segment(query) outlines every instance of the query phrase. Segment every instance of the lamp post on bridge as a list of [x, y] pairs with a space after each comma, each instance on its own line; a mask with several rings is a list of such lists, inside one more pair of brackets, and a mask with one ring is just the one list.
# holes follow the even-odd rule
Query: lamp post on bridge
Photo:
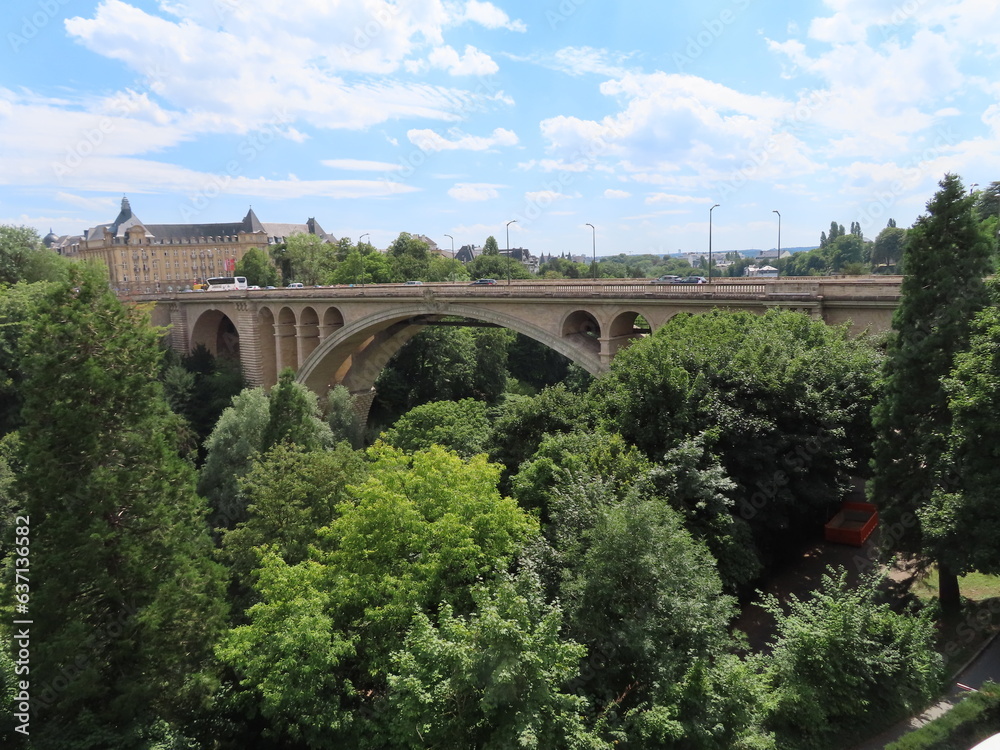
[[592, 279], [596, 282], [596, 229], [593, 224], [587, 223], [586, 226], [589, 226], [592, 230], [593, 249], [592, 272]]
[[709, 251], [708, 274], [708, 280], [710, 284], [712, 281], [712, 213], [716, 207], [720, 207], [720, 204], [715, 204], [710, 209], [709, 239]]
[[364, 261], [363, 254], [360, 247], [362, 238], [368, 236], [370, 241], [370, 233], [363, 233], [359, 238], [359, 247], [358, 245], [359, 258], [361, 265], [361, 285], [363, 289], [365, 282], [364, 276], [365, 274]]
[[777, 251], [776, 260], [780, 260], [781, 242], [781, 215], [779, 211], [773, 209], [773, 213], [777, 214], [778, 218], [778, 228]]
[[506, 227], [507, 262], [507, 279], [508, 287], [511, 283], [511, 259], [510, 254], [509, 231], [509, 225], [512, 223], [517, 223], [517, 220], [512, 220], [507, 222]]

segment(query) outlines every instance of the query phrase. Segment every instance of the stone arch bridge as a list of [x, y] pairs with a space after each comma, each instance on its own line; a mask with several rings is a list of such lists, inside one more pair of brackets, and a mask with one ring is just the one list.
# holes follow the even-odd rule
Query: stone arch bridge
[[154, 302], [153, 323], [170, 327], [168, 340], [174, 349], [185, 354], [201, 343], [213, 353], [240, 357], [248, 382], [270, 388], [283, 368], [293, 367], [299, 381], [322, 396], [335, 384], [343, 384], [351, 391], [361, 414], [365, 416], [374, 394], [374, 379], [396, 351], [425, 326], [456, 318], [476, 324], [503, 326], [530, 337], [559, 352], [595, 376], [605, 372], [614, 356], [632, 341], [656, 329], [678, 313], [700, 313], [717, 307], [762, 313], [771, 308], [795, 310], [831, 324], [850, 324], [852, 332], [887, 330], [899, 298], [901, 277], [873, 277], [758, 279], [726, 279], [703, 285], [653, 284], [646, 280], [531, 281], [491, 286], [446, 283], [365, 285], [353, 287], [206, 292], [139, 296], [136, 301]]

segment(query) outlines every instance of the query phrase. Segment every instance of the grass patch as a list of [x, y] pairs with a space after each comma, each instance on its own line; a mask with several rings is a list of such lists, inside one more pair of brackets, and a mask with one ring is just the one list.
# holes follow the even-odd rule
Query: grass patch
[[968, 696], [945, 715], [906, 735], [896, 742], [886, 746], [886, 750], [965, 750], [1000, 731], [1000, 686], [986, 682], [980, 692]]
[[[961, 595], [971, 601], [978, 602], [992, 598], [1000, 598], [1000, 576], [972, 573], [958, 578]], [[911, 592], [922, 600], [926, 601], [938, 597], [938, 586], [936, 566], [932, 566], [925, 577], [914, 583]]]

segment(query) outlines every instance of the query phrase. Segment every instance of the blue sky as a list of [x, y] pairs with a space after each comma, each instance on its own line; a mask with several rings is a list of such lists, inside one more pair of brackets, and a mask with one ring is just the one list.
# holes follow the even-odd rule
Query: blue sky
[[288, 4], [265, 0], [7, 0], [0, 51], [0, 222], [71, 234], [114, 219], [123, 194], [141, 219], [150, 223], [235, 221], [252, 205], [262, 222], [302, 222], [314, 216], [328, 232], [385, 246], [401, 231], [425, 234], [444, 246], [482, 243], [492, 233], [503, 249], [509, 220], [510, 243], [537, 253], [590, 253], [595, 235], [598, 254], [707, 250], [711, 205], [713, 250], [775, 247], [780, 213], [782, 247], [813, 245], [832, 220], [860, 223], [870, 239], [892, 218], [906, 227], [920, 214], [943, 174], [956, 171], [968, 184], [1000, 179], [1000, 5], [993, 0], [853, 0], [652, 2], [593, 0], [300, 0]]

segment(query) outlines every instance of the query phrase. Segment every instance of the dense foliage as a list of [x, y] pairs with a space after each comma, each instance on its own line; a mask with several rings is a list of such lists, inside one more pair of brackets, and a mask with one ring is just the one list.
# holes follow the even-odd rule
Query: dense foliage
[[848, 338], [847, 332], [794, 313], [772, 311], [762, 316], [718, 311], [697, 316], [677, 316], [650, 336], [615, 357], [610, 374], [596, 382], [594, 392], [609, 424], [655, 462], [686, 440], [702, 435], [706, 450], [715, 455], [735, 486], [730, 495], [739, 516], [750, 524], [760, 552], [765, 560], [789, 547], [788, 540], [810, 525], [823, 524], [849, 489], [854, 474], [865, 469], [871, 437], [869, 413], [877, 397], [876, 376], [880, 358], [867, 341]]
[[[897, 547], [912, 554], [926, 553], [938, 561], [942, 603], [953, 612], [959, 605], [958, 583], [946, 550], [949, 533], [937, 534], [931, 515], [921, 514], [936, 491], [939, 497], [952, 492], [946, 457], [953, 423], [943, 379], [951, 373], [957, 355], [968, 347], [973, 316], [989, 303], [984, 278], [989, 266], [989, 245], [973, 212], [974, 196], [969, 196], [957, 175], [946, 175], [926, 212], [910, 230], [903, 259], [905, 270], [900, 304], [894, 315], [884, 374], [885, 395], [875, 411], [876, 438], [871, 492], [887, 521], [900, 524], [907, 531], [896, 540]], [[944, 547], [934, 544], [936, 537], [947, 542]], [[927, 535], [923, 531], [924, 521], [931, 521]]]
[[[869, 248], [858, 225], [832, 225], [816, 254], [826, 271], [899, 260], [909, 275], [886, 368], [876, 343], [794, 312], [681, 314], [618, 354], [608, 375], [591, 382], [560, 357], [504, 329], [438, 326], [416, 335], [383, 372], [374, 414], [383, 439], [364, 434], [350, 393], [343, 387], [312, 395], [285, 370], [271, 391], [243, 387], [236, 368], [199, 350], [183, 358], [164, 353], [141, 311], [121, 305], [94, 272], [27, 284], [22, 261], [14, 287], [0, 287], [0, 387], [5, 397], [0, 450], [0, 547], [9, 571], [1, 592], [11, 602], [16, 516], [31, 517], [32, 628], [33, 746], [43, 748], [270, 750], [456, 748], [832, 750], [864, 731], [926, 703], [938, 688], [942, 668], [928, 614], [890, 608], [875, 583], [831, 572], [811, 596], [767, 600], [774, 637], [756, 654], [733, 626], [740, 600], [766, 581], [770, 564], [816, 532], [871, 463], [872, 411], [881, 397], [876, 487], [904, 486], [920, 526], [914, 547], [956, 571], [999, 569], [995, 413], [1000, 407], [1000, 317], [979, 281], [990, 244], [981, 242], [987, 202], [948, 177], [918, 226], [906, 232], [891, 224]], [[345, 238], [332, 245], [295, 237], [272, 253], [286, 280], [352, 283], [412, 278], [456, 280], [464, 270], [430, 253], [424, 239], [403, 233], [384, 254]], [[0, 659], [0, 743], [16, 747], [11, 617], [3, 618], [0, 636], [8, 650]], [[599, 264], [598, 272], [641, 277], [679, 271], [683, 260], [624, 255]], [[554, 257], [547, 272], [586, 275], [588, 266]], [[480, 261], [507, 267], [494, 240]]]

